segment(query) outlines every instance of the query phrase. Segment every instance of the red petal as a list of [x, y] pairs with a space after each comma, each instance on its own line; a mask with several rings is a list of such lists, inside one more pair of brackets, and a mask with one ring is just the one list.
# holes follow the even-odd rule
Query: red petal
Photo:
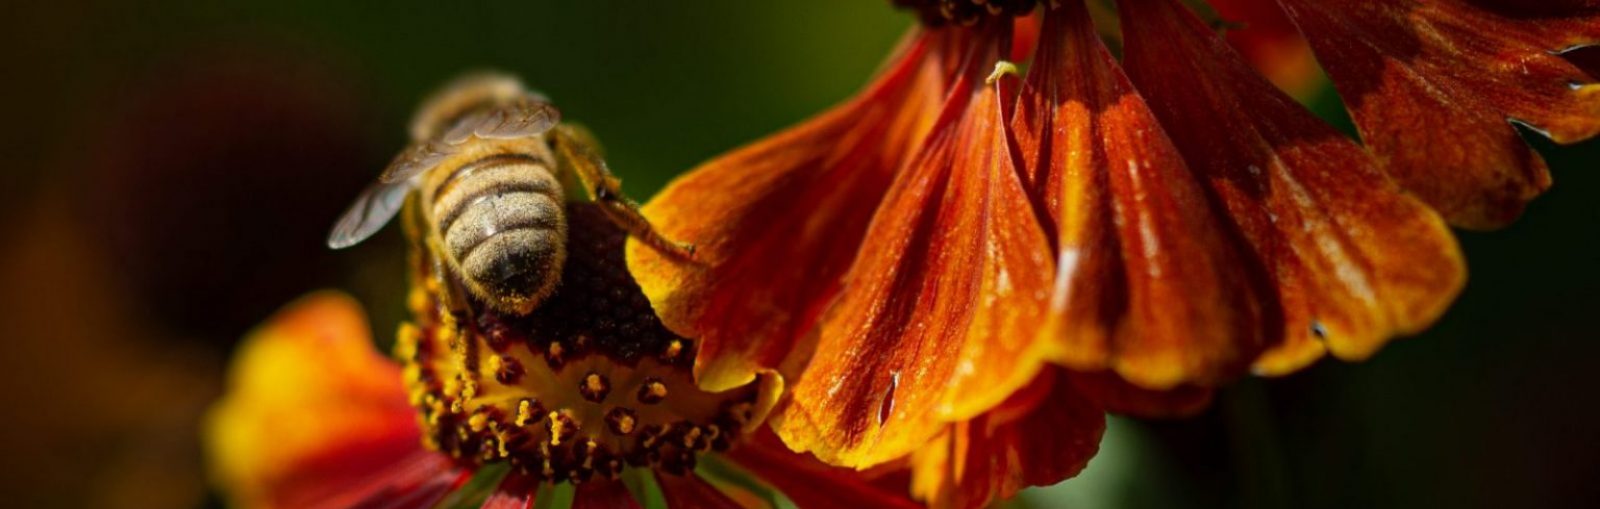
[[1167, 390], [1150, 390], [1131, 384], [1112, 374], [1106, 373], [1078, 373], [1074, 372], [1068, 378], [1084, 396], [1108, 412], [1143, 418], [1177, 418], [1194, 416], [1207, 408], [1213, 399], [1214, 391], [1208, 388], [1193, 386], [1182, 386]]
[[1584, 10], [1594, 11], [1600, 8], [1600, 0], [1540, 0], [1533, 2], [1526, 0], [1476, 0], [1475, 3], [1483, 7], [1495, 10], [1518, 17], [1539, 17], [1568, 16]]
[[1138, 14], [1124, 20], [1128, 40], [1124, 63], [1194, 170], [1208, 179], [1213, 192], [1274, 283], [1285, 343], [1256, 363], [1257, 371], [1270, 374], [1292, 371], [1319, 357], [1323, 343], [1340, 358], [1359, 359], [1373, 354], [1390, 336], [1419, 332], [1439, 316], [1462, 287], [1465, 270], [1453, 237], [1438, 217], [1391, 182], [1365, 151], [1256, 75], [1214, 33], [1174, 0], [1124, 0], [1125, 11]]
[[1559, 143], [1572, 143], [1600, 134], [1600, 86], [1580, 69], [1554, 53], [1579, 45], [1600, 42], [1600, 15], [1531, 17], [1525, 13], [1544, 9], [1523, 7], [1488, 8], [1463, 0], [1404, 1], [1390, 0], [1279, 0], [1307, 37], [1342, 95], [1367, 144], [1402, 185], [1439, 210], [1453, 223], [1468, 228], [1494, 228], [1516, 219], [1526, 203], [1551, 184], [1544, 161], [1524, 143], [1507, 119], [1532, 125]]
[[[308, 480], [306, 484], [319, 488], [294, 493], [281, 500], [281, 507], [313, 509], [344, 509], [351, 508], [374, 509], [422, 509], [429, 508], [466, 482], [471, 475], [470, 471], [456, 467], [447, 456], [419, 449], [411, 455], [369, 473], [363, 478], [334, 483], [327, 479]], [[351, 450], [352, 455], [361, 453]]]
[[671, 258], [638, 243], [629, 243], [629, 267], [666, 325], [677, 333], [701, 340], [696, 369], [702, 387], [717, 392], [750, 383], [758, 370], [778, 368], [813, 325], [817, 314], [839, 290], [839, 278], [852, 261], [871, 216], [887, 190], [892, 173], [927, 130], [943, 96], [947, 72], [938, 53], [958, 31], [918, 32], [886, 71], [858, 97], [800, 125], [710, 161], [673, 182], [643, 209], [665, 236], [697, 246], [693, 262]]
[[1029, 56], [1033, 54], [1038, 44], [1041, 16], [1036, 13], [1028, 16], [1017, 17], [1014, 22], [1011, 36], [1012, 42], [1007, 59], [1014, 62], [1022, 62], [1027, 60]]
[[975, 421], [969, 431], [975, 432], [972, 459], [989, 458], [989, 471], [1004, 475], [1006, 489], [999, 491], [1001, 497], [1008, 497], [1015, 493], [1011, 486], [1037, 486], [1050, 485], [1079, 474], [1096, 453], [1104, 430], [1104, 412], [1059, 375], [1063, 372], [1055, 369], [1056, 377], [1041, 375], [1036, 382], [1048, 396], [1031, 411], [1019, 417], [1008, 418], [994, 413]]
[[1079, 474], [1096, 453], [1104, 428], [1104, 412], [1063, 378], [1064, 371], [1052, 369], [1044, 372], [1026, 389], [1017, 393], [1003, 406], [1016, 408], [991, 412], [971, 421], [954, 424], [947, 435], [918, 451], [913, 458], [918, 483], [915, 491], [935, 508], [981, 508], [994, 500], [1011, 498], [1023, 487], [1050, 485]]
[[777, 431], [792, 448], [814, 452], [828, 463], [865, 468], [906, 454], [940, 431], [945, 420], [966, 418], [1004, 400], [1013, 389], [1026, 383], [1039, 368], [1043, 352], [1036, 331], [1043, 320], [1052, 268], [1047, 242], [1021, 183], [1003, 120], [997, 89], [978, 84], [999, 59], [998, 31], [988, 30], [976, 45], [925, 148], [902, 170], [873, 220], [859, 257], [845, 277], [846, 289], [820, 327], [816, 355], [792, 392], [792, 402], [778, 419]]
[[540, 481], [532, 475], [525, 474], [514, 470], [504, 478], [493, 493], [485, 501], [479, 508], [484, 509], [530, 509], [535, 501], [540, 485]]
[[792, 452], [771, 434], [763, 433], [731, 450], [727, 456], [737, 462], [739, 466], [757, 475], [763, 481], [775, 487], [802, 509], [821, 509], [847, 507], [896, 508], [909, 509], [921, 506], [910, 500], [905, 490], [892, 491], [869, 482], [863, 472], [827, 465], [809, 455]]
[[681, 508], [712, 509], [743, 509], [744, 506], [724, 494], [697, 476], [693, 475], [680, 476], [670, 475], [657, 475], [656, 477], [665, 497], [669, 509]]
[[618, 481], [604, 480], [577, 485], [571, 509], [640, 509], [640, 505], [622, 482]]
[[1098, 38], [1085, 8], [1071, 2], [1047, 12], [1040, 50], [1031, 69], [1015, 121], [1023, 154], [1037, 154], [1032, 166], [1043, 170], [1041, 194], [1055, 223], [1059, 256], [1050, 333], [1059, 338], [1058, 356], [1070, 367], [1092, 371], [1110, 368], [1137, 384], [1165, 388], [1188, 382], [1216, 383], [1237, 375], [1267, 343], [1258, 307], [1261, 297], [1253, 287], [1238, 246], [1227, 236], [1224, 223], [1207, 201], [1204, 190]]

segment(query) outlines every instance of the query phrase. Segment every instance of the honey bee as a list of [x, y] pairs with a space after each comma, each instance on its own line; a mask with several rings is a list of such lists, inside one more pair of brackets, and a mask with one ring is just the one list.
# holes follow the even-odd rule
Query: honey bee
[[410, 125], [411, 142], [335, 223], [327, 242], [332, 249], [353, 246], [383, 228], [409, 199], [416, 206], [422, 240], [436, 265], [433, 274], [456, 276], [440, 284], [446, 290], [463, 290], [496, 311], [520, 315], [528, 314], [556, 289], [566, 257], [567, 222], [565, 207], [567, 200], [595, 201], [619, 227], [650, 245], [677, 256], [692, 257], [693, 247], [664, 239], [621, 192], [620, 181], [610, 173], [591, 136], [581, 128], [560, 122], [560, 113], [545, 97], [524, 87], [517, 79], [501, 74], [475, 74], [458, 79], [424, 102]]

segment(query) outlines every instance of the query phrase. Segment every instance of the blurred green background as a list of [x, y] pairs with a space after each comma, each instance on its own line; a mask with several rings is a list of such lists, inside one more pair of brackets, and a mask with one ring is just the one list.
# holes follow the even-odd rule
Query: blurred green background
[[[419, 3], [233, 2], [79, 2], [10, 5], [0, 20], [9, 72], [2, 85], [11, 118], [0, 137], [9, 161], [0, 174], [0, 212], [8, 242], [0, 243], [0, 316], [8, 331], [0, 372], [6, 433], [0, 434], [0, 489], [9, 507], [203, 507], [217, 504], [203, 482], [194, 420], [217, 393], [229, 349], [248, 328], [299, 294], [320, 287], [347, 288], [368, 304], [378, 335], [387, 336], [400, 318], [403, 273], [397, 228], [354, 250], [335, 253], [321, 247], [327, 225], [404, 141], [405, 120], [423, 94], [462, 71], [491, 67], [514, 72], [552, 97], [567, 117], [596, 131], [627, 191], [641, 200], [698, 162], [806, 117], [850, 95], [873, 71], [912, 20], [877, 0], [648, 2], [615, 0], [449, 6]], [[1600, 312], [1600, 144], [1544, 147], [1558, 184], [1505, 232], [1461, 234], [1472, 270], [1469, 287], [1444, 320], [1424, 336], [1396, 342], [1369, 363], [1326, 363], [1285, 379], [1246, 381], [1224, 392], [1209, 413], [1180, 423], [1114, 419], [1102, 452], [1082, 477], [1024, 497], [1029, 507], [1600, 507], [1600, 338], [1595, 321]]]

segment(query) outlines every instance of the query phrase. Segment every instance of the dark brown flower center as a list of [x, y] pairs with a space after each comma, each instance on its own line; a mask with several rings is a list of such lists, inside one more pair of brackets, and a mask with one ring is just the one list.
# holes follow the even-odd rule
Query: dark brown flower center
[[590, 205], [570, 204], [569, 254], [559, 289], [529, 316], [500, 315], [480, 305], [476, 316], [458, 316], [442, 309], [425, 250], [416, 250], [418, 273], [411, 300], [416, 322], [402, 327], [395, 352], [404, 361], [413, 404], [420, 410], [427, 444], [470, 464], [504, 461], [547, 480], [582, 482], [595, 477], [616, 477], [625, 465], [650, 466], [675, 474], [692, 469], [698, 453], [730, 447], [757, 412], [757, 391], [754, 385], [722, 393], [708, 393], [697, 388], [691, 375], [695, 343], [672, 333], [663, 326], [625, 268], [622, 251], [624, 235]]
[[938, 26], [949, 23], [965, 26], [973, 25], [987, 17], [1009, 17], [1029, 14], [1037, 4], [1037, 0], [892, 0], [896, 6], [914, 10], [918, 12], [924, 24], [931, 26]]

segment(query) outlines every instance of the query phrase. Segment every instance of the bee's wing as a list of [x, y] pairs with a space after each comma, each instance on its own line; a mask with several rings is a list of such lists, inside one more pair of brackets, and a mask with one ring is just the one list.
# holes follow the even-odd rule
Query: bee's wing
[[534, 96], [530, 96], [524, 100], [503, 105], [471, 114], [463, 118], [442, 135], [439, 140], [449, 144], [459, 144], [474, 136], [483, 139], [512, 139], [536, 136], [542, 134], [550, 129], [560, 121], [560, 113], [554, 106]]
[[383, 183], [392, 183], [408, 180], [421, 174], [426, 170], [435, 166], [446, 158], [456, 153], [461, 148], [453, 144], [438, 141], [427, 141], [413, 144], [396, 156], [377, 180]]
[[335, 224], [329, 235], [327, 243], [330, 248], [340, 249], [352, 246], [368, 238], [379, 230], [398, 213], [408, 192], [415, 186], [415, 179], [395, 182], [376, 181], [361, 193]]

